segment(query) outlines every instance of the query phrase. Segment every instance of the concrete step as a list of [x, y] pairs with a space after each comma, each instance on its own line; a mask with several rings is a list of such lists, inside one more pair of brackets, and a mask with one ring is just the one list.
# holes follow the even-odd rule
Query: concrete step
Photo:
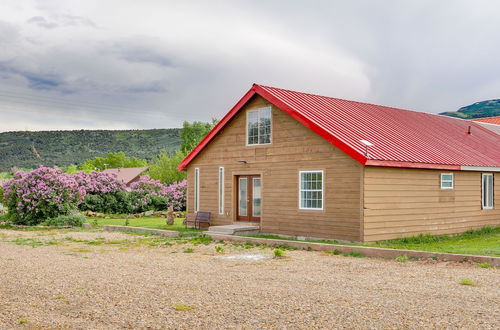
[[206, 234], [208, 235], [212, 234], [235, 235], [249, 235], [259, 233], [260, 229], [259, 225], [246, 225], [234, 224], [232, 225], [210, 226]]

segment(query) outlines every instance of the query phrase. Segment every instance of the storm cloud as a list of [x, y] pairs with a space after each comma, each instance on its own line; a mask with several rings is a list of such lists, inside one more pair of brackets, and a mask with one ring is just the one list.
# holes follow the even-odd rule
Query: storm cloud
[[464, 1], [457, 0], [431, 1], [363, 0], [345, 1], [153, 1], [111, 0], [107, 1], [43, 0], [22, 0], [0, 4], [0, 131], [34, 129], [101, 129], [179, 127], [183, 120], [208, 120], [222, 117], [254, 82], [290, 89], [435, 113], [454, 110], [477, 101], [500, 97], [500, 69], [498, 36], [500, 32], [500, 2], [492, 0]]

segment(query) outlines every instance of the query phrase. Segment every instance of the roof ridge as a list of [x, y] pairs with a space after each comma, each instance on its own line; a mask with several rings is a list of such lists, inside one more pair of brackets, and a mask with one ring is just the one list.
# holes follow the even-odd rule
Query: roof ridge
[[259, 86], [263, 88], [270, 88], [274, 89], [279, 90], [313, 96], [344, 101], [350, 102], [358, 104], [367, 105], [378, 107], [384, 107], [386, 108], [412, 112], [429, 115], [443, 117], [451, 119], [466, 120], [470, 121], [471, 120], [454, 117], [447, 116], [435, 113], [432, 113], [410, 109], [400, 108], [393, 106], [378, 104], [347, 99], [322, 95], [318, 94], [302, 92], [294, 90], [287, 89], [254, 83], [253, 85]]

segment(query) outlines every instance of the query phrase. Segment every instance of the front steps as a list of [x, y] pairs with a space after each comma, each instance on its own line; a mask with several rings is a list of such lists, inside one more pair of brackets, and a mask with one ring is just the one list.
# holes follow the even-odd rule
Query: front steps
[[233, 225], [210, 226], [208, 230], [205, 234], [209, 235], [213, 234], [226, 235], [234, 235], [239, 236], [246, 235], [250, 235], [259, 233], [260, 229], [259, 225], [245, 224], [231, 224]]

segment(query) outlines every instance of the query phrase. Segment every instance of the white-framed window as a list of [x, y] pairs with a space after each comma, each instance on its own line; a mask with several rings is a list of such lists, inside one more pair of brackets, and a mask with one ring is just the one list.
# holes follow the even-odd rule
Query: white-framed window
[[218, 190], [219, 194], [219, 214], [222, 215], [224, 214], [224, 167], [219, 167], [219, 186]]
[[483, 173], [482, 176], [482, 209], [493, 209], [494, 205], [494, 178], [492, 173]]
[[247, 111], [247, 145], [255, 145], [270, 144], [272, 137], [272, 107], [259, 108], [261, 109], [251, 110]]
[[199, 208], [200, 182], [199, 183], [200, 177], [200, 172], [199, 168], [195, 168], [194, 173], [194, 212], [199, 212]]
[[323, 210], [324, 198], [324, 172], [321, 170], [316, 170], [312, 171], [299, 171], [299, 208], [309, 210]]
[[441, 189], [454, 189], [454, 177], [453, 173], [441, 173], [440, 178], [440, 183]]

